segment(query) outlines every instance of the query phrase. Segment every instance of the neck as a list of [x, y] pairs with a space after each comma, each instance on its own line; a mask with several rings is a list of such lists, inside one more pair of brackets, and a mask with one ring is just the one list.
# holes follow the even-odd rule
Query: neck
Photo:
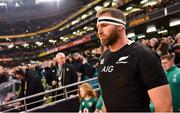
[[58, 64], [59, 67], [63, 67], [64, 64]]
[[168, 71], [175, 67], [175, 65], [173, 65], [167, 70], [165, 71]]
[[85, 99], [89, 99], [91, 97], [87, 95], [86, 94]]
[[20, 77], [20, 80], [25, 80], [25, 77], [21, 76], [23, 77]]
[[115, 51], [119, 50], [127, 44], [128, 44], [130, 40], [127, 38], [119, 38], [119, 40], [115, 43], [113, 45], [109, 46], [111, 52], [117, 52]]

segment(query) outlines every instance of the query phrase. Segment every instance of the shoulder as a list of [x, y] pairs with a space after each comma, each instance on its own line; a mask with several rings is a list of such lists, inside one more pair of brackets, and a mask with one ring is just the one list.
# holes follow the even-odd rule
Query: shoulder
[[84, 102], [85, 100], [83, 97], [80, 101], [80, 103]]
[[130, 51], [132, 51], [135, 55], [135, 56], [140, 58], [147, 59], [147, 58], [150, 59], [156, 59], [160, 60], [160, 58], [158, 54], [150, 48], [146, 46], [140, 44], [136, 42], [134, 43], [133, 43], [130, 49]]
[[110, 50], [108, 49], [98, 58], [101, 59], [107, 56], [110, 52]]
[[39, 81], [37, 82], [41, 81], [41, 79], [38, 75], [32, 75], [34, 80]]
[[30, 85], [35, 86], [41, 82], [41, 78], [39, 76], [35, 75], [27, 75], [27, 77], [26, 78]]
[[71, 64], [66, 63], [65, 66], [65, 68], [70, 68], [71, 69], [75, 67]]
[[93, 97], [91, 97], [91, 101], [96, 102], [97, 102], [97, 99]]
[[155, 52], [150, 48], [139, 43], [136, 42], [131, 45], [131, 49], [135, 49], [133, 50], [139, 53], [149, 53], [154, 54]]
[[175, 70], [176, 73], [180, 75], [180, 68], [176, 67]]

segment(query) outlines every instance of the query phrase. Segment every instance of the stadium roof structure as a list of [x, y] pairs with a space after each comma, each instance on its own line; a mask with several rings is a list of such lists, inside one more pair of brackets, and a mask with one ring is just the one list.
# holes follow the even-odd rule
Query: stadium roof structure
[[[99, 42], [96, 35], [96, 19], [95, 15], [97, 11], [103, 8], [108, 7], [114, 7], [118, 8], [122, 10], [126, 16], [127, 20], [127, 34], [129, 38], [134, 39], [147, 37], [162, 36], [162, 34], [172, 34], [177, 32], [178, 28], [175, 27], [179, 25], [179, 18], [180, 12], [179, 7], [179, 3], [173, 4], [168, 3], [168, 6], [160, 7], [153, 11], [147, 13], [146, 10], [151, 6], [159, 4], [154, 0], [53, 0], [49, 3], [48, 0], [43, 1], [39, 1], [39, 3], [36, 1], [29, 3], [24, 3], [29, 0], [13, 0], [18, 2], [22, 4], [18, 7], [11, 4], [10, 6], [6, 5], [7, 7], [1, 6], [2, 1], [14, 1], [12, 0], [0, 0], [0, 15], [1, 13], [0, 22], [0, 64], [4, 62], [6, 63], [10, 61], [29, 61], [33, 59], [43, 58], [49, 55], [53, 58], [53, 55], [59, 51], [67, 51], [72, 52], [77, 51], [88, 48], [95, 47], [99, 46]], [[152, 33], [152, 25], [156, 29]]]

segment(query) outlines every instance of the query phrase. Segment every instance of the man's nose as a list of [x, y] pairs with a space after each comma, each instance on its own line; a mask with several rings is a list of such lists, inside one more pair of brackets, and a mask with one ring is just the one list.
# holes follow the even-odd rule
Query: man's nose
[[102, 34], [103, 32], [102, 28], [100, 26], [98, 29], [98, 34]]

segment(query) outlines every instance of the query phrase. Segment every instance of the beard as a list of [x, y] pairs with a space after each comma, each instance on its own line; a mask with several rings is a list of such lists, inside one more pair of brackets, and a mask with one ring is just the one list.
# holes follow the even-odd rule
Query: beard
[[119, 37], [119, 35], [117, 29], [113, 30], [112, 33], [111, 31], [109, 35], [103, 35], [100, 37], [106, 37], [104, 38], [100, 38], [101, 44], [102, 45], [107, 47], [112, 45], [116, 43]]

